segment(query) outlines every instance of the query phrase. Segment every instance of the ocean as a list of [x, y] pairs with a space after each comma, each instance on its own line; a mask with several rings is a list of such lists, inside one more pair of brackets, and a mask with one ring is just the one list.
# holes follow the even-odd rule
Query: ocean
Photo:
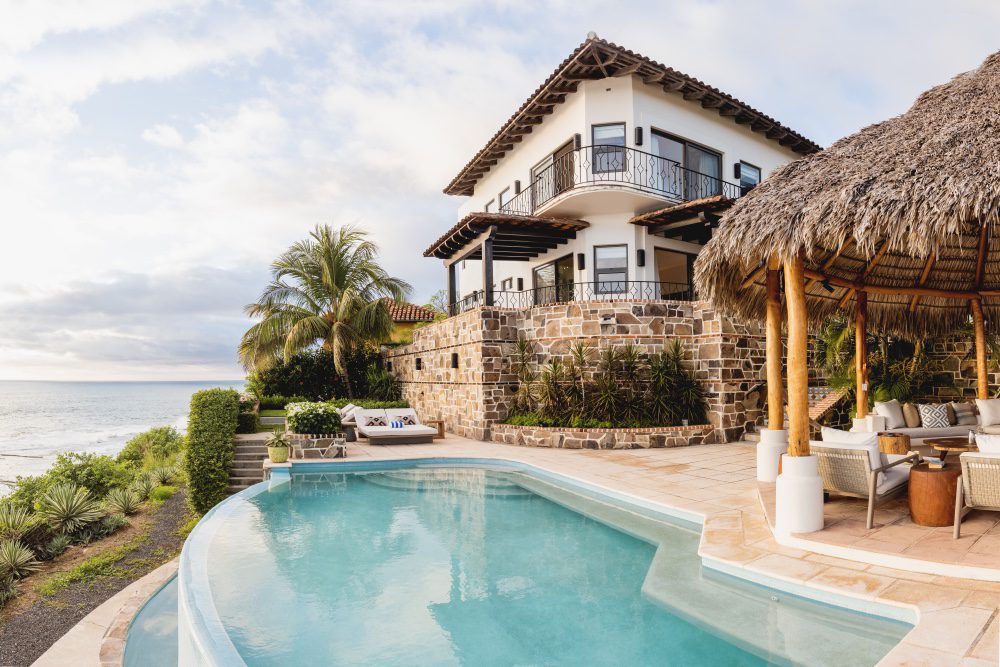
[[173, 426], [183, 432], [186, 424], [191, 394], [198, 390], [211, 387], [242, 388], [243, 381], [198, 382], [58, 382], [0, 381], [0, 496], [9, 493], [9, 484], [18, 475], [37, 474], [46, 471], [58, 453], [71, 451], [116, 454], [132, 436], [156, 426]]

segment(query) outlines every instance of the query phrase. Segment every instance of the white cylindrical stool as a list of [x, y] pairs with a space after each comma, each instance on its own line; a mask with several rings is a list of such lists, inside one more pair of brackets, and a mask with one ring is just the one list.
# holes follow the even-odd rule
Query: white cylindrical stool
[[775, 482], [778, 475], [780, 457], [787, 452], [788, 440], [788, 434], [787, 430], [760, 429], [760, 440], [756, 448], [756, 458], [757, 480], [763, 482]]
[[823, 484], [818, 472], [817, 456], [792, 456], [785, 454], [782, 458], [782, 473], [776, 478], [776, 509], [775, 532], [784, 535], [795, 533], [807, 533], [822, 530], [824, 526], [823, 499]]

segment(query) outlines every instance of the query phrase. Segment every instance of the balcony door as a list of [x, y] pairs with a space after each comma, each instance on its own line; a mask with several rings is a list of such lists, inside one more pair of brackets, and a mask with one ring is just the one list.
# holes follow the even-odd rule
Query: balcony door
[[692, 287], [693, 267], [695, 256], [687, 253], [669, 250], [661, 248], [655, 248], [655, 263], [659, 285], [659, 298], [670, 300], [690, 300], [693, 289]]
[[668, 135], [653, 129], [651, 133], [651, 152], [657, 157], [651, 168], [651, 186], [667, 196], [688, 201], [705, 197], [721, 194], [721, 156], [713, 151]]
[[568, 255], [559, 259], [535, 268], [533, 272], [534, 300], [536, 305], [548, 303], [568, 301], [573, 300], [574, 287], [573, 255]]
[[564, 191], [571, 189], [575, 183], [574, 175], [575, 163], [574, 142], [570, 140], [561, 146], [553, 153], [535, 165], [531, 171], [531, 187], [532, 211]]

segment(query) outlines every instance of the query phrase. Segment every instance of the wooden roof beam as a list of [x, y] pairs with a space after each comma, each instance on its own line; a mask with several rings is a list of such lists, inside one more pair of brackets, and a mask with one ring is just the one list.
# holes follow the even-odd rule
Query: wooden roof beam
[[988, 253], [989, 241], [989, 226], [985, 223], [981, 226], [977, 251], [977, 260], [974, 289], [978, 290], [982, 286], [984, 275], [986, 258]]
[[[926, 282], [930, 274], [936, 258], [936, 255], [932, 254], [927, 260], [925, 264], [920, 277], [917, 283], [917, 286], [923, 286]], [[914, 312], [918, 304], [921, 295], [913, 295], [909, 307], [909, 312]]]
[[[804, 273], [805, 277], [818, 282], [826, 281], [836, 287], [848, 289], [849, 294], [862, 289], [870, 294], [907, 295], [917, 294], [927, 297], [946, 298], [960, 300], [968, 300], [977, 296], [976, 292], [955, 290], [945, 290], [923, 287], [891, 287], [868, 285], [834, 276], [827, 275], [814, 270], [806, 269]], [[982, 291], [981, 296], [1000, 296], [1000, 289], [991, 291]]]
[[[820, 268], [820, 272], [825, 273], [840, 256], [852, 241], [850, 238], [843, 242], [836, 251], [831, 254], [822, 264]], [[807, 289], [816, 281], [812, 279], [807, 281], [806, 287]]]
[[669, 81], [663, 84], [663, 88], [665, 92], [677, 92], [683, 89], [687, 85], [686, 82], [679, 80], [672, 80], [674, 81]]
[[617, 70], [615, 72], [612, 76], [616, 78], [621, 77], [628, 76], [633, 74], [637, 72], [641, 66], [641, 62], [637, 61], [635, 63], [621, 67]]
[[[864, 286], [867, 279], [871, 273], [876, 267], [881, 260], [888, 249], [888, 239], [881, 244], [881, 245], [872, 258], [867, 263], [863, 271], [857, 284]], [[843, 296], [838, 304], [838, 308], [843, 308], [857, 289], [849, 289]], [[870, 291], [866, 287], [863, 291]]]
[[659, 72], [654, 74], [644, 76], [642, 79], [644, 84], [655, 84], [662, 83], [668, 76], [663, 72]]
[[707, 93], [707, 91], [700, 89], [696, 89], [691, 91], [683, 93], [683, 97], [685, 100], [694, 101], [702, 99]]
[[710, 109], [715, 108], [720, 108], [726, 103], [724, 99], [719, 98], [715, 97], [707, 97], [701, 100], [702, 107]]
[[725, 117], [735, 117], [741, 113], [741, 109], [738, 107], [727, 101], [720, 109], [719, 114]]

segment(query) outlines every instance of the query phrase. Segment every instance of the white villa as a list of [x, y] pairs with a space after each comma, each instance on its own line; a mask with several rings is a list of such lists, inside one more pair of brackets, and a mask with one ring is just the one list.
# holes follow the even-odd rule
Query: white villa
[[448, 269], [449, 300], [453, 314], [481, 305], [520, 308], [559, 301], [605, 299], [691, 299], [693, 259], [710, 236], [719, 214], [774, 169], [795, 158], [818, 151], [819, 146], [779, 122], [716, 88], [591, 34], [523, 104], [445, 188], [444, 193], [469, 197], [459, 209], [458, 222], [426, 250], [425, 256], [442, 259]]

